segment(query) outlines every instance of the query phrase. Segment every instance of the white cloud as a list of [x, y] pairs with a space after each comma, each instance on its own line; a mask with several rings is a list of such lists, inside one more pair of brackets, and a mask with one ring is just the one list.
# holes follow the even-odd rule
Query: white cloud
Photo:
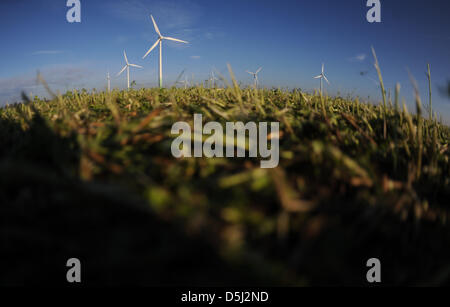
[[197, 55], [193, 55], [189, 57], [192, 59], [197, 60], [201, 58], [201, 56]]
[[36, 51], [31, 54], [34, 55], [49, 55], [60, 54], [64, 52], [65, 51], [59, 50], [38, 50], [40, 51]]
[[[93, 74], [87, 68], [75, 65], [54, 65], [41, 69], [41, 74], [52, 89], [57, 90], [63, 89], [72, 85], [75, 85]], [[12, 102], [20, 100], [20, 95], [22, 91], [30, 92], [31, 91], [35, 94], [46, 94], [42, 86], [37, 83], [36, 71], [25, 74], [9, 78], [0, 78], [0, 106], [6, 101]]]
[[367, 55], [365, 54], [358, 54], [353, 57], [349, 58], [349, 61], [354, 62], [362, 62], [366, 59]]
[[118, 44], [123, 44], [127, 42], [128, 41], [128, 37], [127, 37], [123, 35], [119, 35], [115, 38], [115, 42]]

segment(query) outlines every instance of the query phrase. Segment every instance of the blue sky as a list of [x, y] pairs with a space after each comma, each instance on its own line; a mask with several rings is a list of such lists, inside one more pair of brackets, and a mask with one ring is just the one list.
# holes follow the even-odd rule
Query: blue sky
[[[376, 101], [380, 98], [380, 90], [373, 81], [376, 77], [370, 47], [375, 46], [387, 88], [394, 89], [396, 81], [402, 85], [402, 95], [406, 98], [410, 110], [414, 109], [412, 89], [407, 70], [418, 80], [424, 104], [427, 100], [426, 64], [431, 63], [435, 109], [448, 121], [450, 117], [450, 100], [439, 94], [439, 86], [444, 86], [450, 78], [450, 17], [450, 2], [445, 0], [422, 1], [394, 0], [381, 0], [383, 22], [371, 24], [366, 21], [366, 0], [333, 1], [329, 0], [294, 0], [290, 1], [240, 0], [217, 1], [197, 0], [127, 0], [81, 0], [82, 23], [72, 25], [66, 21], [66, 0], [1, 0], [0, 5], [0, 35], [2, 42], [0, 49], [0, 105], [18, 98], [21, 90], [35, 94], [44, 94], [35, 81], [36, 70], [40, 70], [53, 89], [62, 91], [74, 88], [104, 88], [106, 72], [111, 71], [113, 87], [126, 87], [126, 75], [114, 76], [124, 65], [123, 50], [126, 49], [130, 62], [144, 66], [144, 70], [132, 69], [131, 78], [140, 86], [157, 86], [158, 53], [156, 48], [145, 60], [141, 58], [157, 38], [148, 15], [153, 14], [162, 34], [190, 41], [189, 45], [170, 43], [163, 44], [163, 72], [165, 85], [172, 85], [178, 74], [185, 68], [188, 76], [198, 82], [205, 80], [213, 67], [226, 74], [226, 63], [230, 63], [238, 79], [244, 84], [251, 84], [251, 76], [244, 71], [264, 67], [259, 76], [261, 84], [268, 87], [295, 87], [311, 91], [320, 84], [312, 77], [320, 73], [321, 63], [325, 62], [325, 73], [332, 84], [325, 89], [331, 94], [358, 96]], [[367, 72], [363, 77], [359, 72]]]

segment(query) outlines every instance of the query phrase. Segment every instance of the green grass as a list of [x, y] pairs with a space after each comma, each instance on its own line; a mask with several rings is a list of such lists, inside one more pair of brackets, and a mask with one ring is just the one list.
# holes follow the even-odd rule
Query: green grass
[[[89, 282], [102, 284], [258, 284], [281, 285], [365, 284], [366, 260], [375, 256], [381, 259], [384, 284], [445, 284], [450, 282], [450, 250], [449, 201], [450, 197], [449, 128], [432, 117], [422, 118], [419, 100], [416, 115], [398, 107], [400, 87], [396, 89], [395, 107], [384, 104], [374, 105], [343, 97], [322, 97], [296, 91], [242, 89], [235, 83], [224, 89], [193, 88], [149, 89], [92, 93], [70, 92], [50, 100], [32, 99], [25, 103], [0, 109], [0, 204], [2, 251], [9, 264], [0, 278], [0, 284], [32, 282], [38, 271], [48, 283], [65, 277], [64, 259], [79, 256], [91, 269], [86, 275]], [[260, 169], [258, 158], [173, 158], [169, 149], [174, 136], [169, 133], [175, 121], [193, 122], [193, 113], [202, 113], [204, 121], [280, 121], [280, 163], [278, 168], [270, 170]]]

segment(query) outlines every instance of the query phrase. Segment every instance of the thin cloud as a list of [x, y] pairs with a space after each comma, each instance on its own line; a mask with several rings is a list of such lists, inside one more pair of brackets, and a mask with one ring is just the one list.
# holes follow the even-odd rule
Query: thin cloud
[[36, 51], [31, 54], [34, 55], [49, 55], [60, 54], [64, 52], [65, 51], [59, 50], [38, 50], [40, 51]]
[[[6, 101], [20, 101], [20, 93], [23, 91], [32, 91], [36, 94], [45, 94], [45, 92], [37, 82], [36, 77], [36, 71], [25, 74], [9, 78], [0, 78], [0, 106]], [[44, 78], [51, 88], [56, 90], [70, 85], [74, 85], [87, 78], [92, 74], [87, 68], [73, 65], [61, 65], [59, 66], [53, 66], [42, 69], [41, 73]]]
[[197, 55], [193, 55], [189, 57], [192, 59], [197, 60], [201, 58], [201, 56]]
[[349, 58], [349, 61], [352, 62], [363, 62], [367, 57], [367, 55], [365, 54], [358, 54], [353, 57]]
[[115, 38], [115, 42], [118, 44], [123, 44], [127, 42], [128, 41], [128, 37], [123, 35], [120, 35]]
[[170, 30], [174, 28], [189, 28], [202, 15], [202, 10], [199, 5], [190, 1], [177, 2], [172, 0], [156, 1], [134, 0], [128, 0], [126, 1], [119, 1], [108, 4], [108, 10], [110, 14], [117, 18], [140, 23], [146, 23], [153, 28], [150, 18], [150, 14], [152, 14], [156, 20], [157, 24], [164, 34], [164, 29]]

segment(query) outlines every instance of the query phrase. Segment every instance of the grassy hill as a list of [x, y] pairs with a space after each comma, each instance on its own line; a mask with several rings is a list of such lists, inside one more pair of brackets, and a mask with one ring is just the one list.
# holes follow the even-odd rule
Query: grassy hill
[[[84, 284], [205, 285], [366, 285], [366, 260], [373, 257], [381, 259], [383, 284], [433, 285], [450, 284], [450, 169], [449, 128], [423, 112], [418, 99], [416, 114], [410, 113], [395, 100], [378, 105], [364, 104], [355, 99], [311, 95], [297, 91], [243, 89], [234, 84], [225, 89], [190, 88], [186, 89], [147, 89], [93, 93], [69, 92], [50, 100], [24, 98], [26, 103], [0, 108], [0, 235], [2, 255], [0, 284], [46, 283], [65, 284], [66, 260], [76, 256], [82, 261]], [[202, 113], [204, 121], [276, 121], [280, 122], [280, 164], [276, 169], [261, 169], [257, 158], [173, 158], [169, 149], [175, 136], [170, 133], [172, 124], [177, 121], [193, 122], [193, 113]]]

